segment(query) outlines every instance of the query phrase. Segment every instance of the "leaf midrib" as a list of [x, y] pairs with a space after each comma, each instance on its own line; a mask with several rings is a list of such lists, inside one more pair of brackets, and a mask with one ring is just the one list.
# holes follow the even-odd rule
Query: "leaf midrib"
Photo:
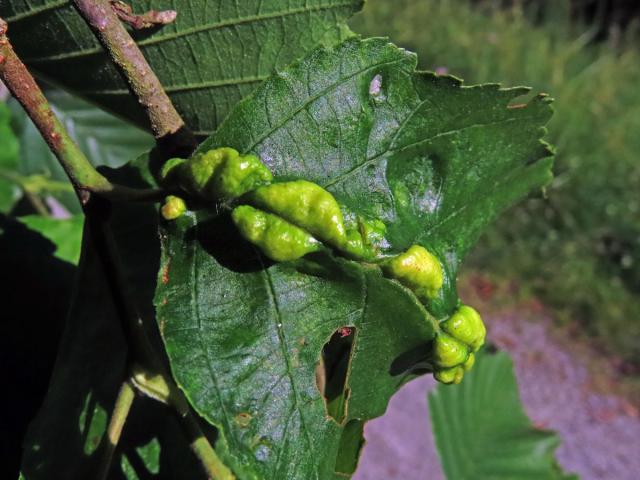
[[[244, 84], [259, 83], [269, 78], [269, 75], [259, 75], [257, 76], [250, 76], [239, 78], [222, 79], [215, 81], [169, 85], [163, 89], [168, 93], [175, 93], [185, 91], [193, 91], [205, 89], [213, 89]], [[122, 95], [130, 95], [130, 91], [124, 88], [122, 89], [85, 90], [77, 90], [76, 93], [84, 96], [107, 95], [113, 96]]]
[[[197, 327], [199, 331], [198, 339], [206, 359], [207, 368], [213, 383], [216, 394], [224, 419], [226, 432], [222, 432], [227, 441], [235, 443], [235, 437], [231, 432], [231, 424], [225, 404], [223, 400], [217, 377], [215, 373], [209, 353], [204, 342], [203, 328], [199, 308], [199, 281], [196, 267], [198, 256], [198, 242], [191, 242], [191, 271], [192, 277], [191, 300], [192, 314], [197, 320]], [[198, 222], [196, 218], [192, 216], [191, 221], [196, 237], [198, 230]], [[187, 388], [181, 386], [185, 394], [190, 398]], [[191, 405], [196, 404], [190, 399]], [[209, 418], [210, 421], [214, 419]]]
[[68, 0], [61, 0], [63, 1], [54, 2], [37, 7], [32, 8], [28, 10], [18, 13], [11, 17], [5, 18], [6, 23], [13, 23], [18, 22], [31, 17], [42, 13], [60, 8], [69, 4], [71, 2]]
[[[262, 257], [258, 255], [259, 260], [262, 266], [261, 273], [264, 278], [269, 299], [275, 313], [275, 326], [281, 350], [285, 363], [287, 375], [289, 378], [293, 394], [294, 403], [293, 408], [297, 411], [300, 418], [301, 426], [306, 441], [308, 445], [309, 451], [312, 451], [313, 446], [304, 415], [299, 405], [300, 400], [294, 377], [291, 368], [286, 340], [284, 333], [284, 325], [271, 275], [266, 265], [262, 261]], [[318, 466], [313, 464], [315, 479], [319, 478]], [[276, 467], [279, 461], [276, 463]]]

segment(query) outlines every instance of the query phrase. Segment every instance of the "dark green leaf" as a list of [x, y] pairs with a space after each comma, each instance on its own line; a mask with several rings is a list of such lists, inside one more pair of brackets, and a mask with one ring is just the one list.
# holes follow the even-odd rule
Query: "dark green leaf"
[[[82, 255], [73, 300], [64, 332], [49, 389], [41, 409], [27, 433], [21, 469], [26, 480], [56, 480], [96, 478], [96, 469], [102, 453], [100, 443], [105, 437], [105, 431], [119, 387], [126, 374], [127, 349], [120, 326], [120, 310], [113, 298], [95, 244], [85, 233]], [[174, 415], [168, 408], [154, 401], [138, 397], [128, 418], [118, 452], [114, 459], [110, 480], [153, 478], [171, 480], [178, 478], [204, 479], [205, 475], [191, 452]], [[110, 223], [126, 269], [127, 285], [123, 287], [140, 308], [143, 318], [153, 318], [152, 298], [159, 257], [155, 208], [150, 205], [115, 205]], [[127, 167], [117, 171], [117, 182], [139, 187], [145, 184], [138, 169]]]
[[460, 386], [454, 387], [439, 385], [435, 391], [429, 395], [429, 404], [434, 433], [444, 470], [449, 480], [474, 480], [479, 479], [510, 480], [514, 479], [549, 480], [577, 480], [577, 476], [570, 476], [563, 473], [555, 461], [554, 452], [560, 441], [554, 433], [534, 427], [526, 415], [519, 398], [518, 389], [510, 358], [505, 352], [492, 355], [479, 355], [477, 365], [468, 373]]
[[[152, 9], [174, 9], [179, 13], [174, 24], [133, 33], [145, 56], [189, 126], [200, 135], [209, 135], [236, 103], [250, 92], [276, 68], [280, 68], [299, 57], [320, 42], [333, 43], [344, 36], [347, 29], [342, 23], [361, 7], [362, 0], [270, 0], [243, 0], [151, 1], [136, 0], [128, 2], [137, 14]], [[94, 36], [68, 1], [51, 0], [35, 3], [25, 0], [0, 2], [0, 15], [9, 22], [11, 40], [30, 68], [108, 109], [143, 125], [147, 124], [142, 110], [129, 91], [121, 76], [111, 64]]]
[[17, 219], [32, 230], [37, 231], [56, 245], [55, 257], [77, 265], [80, 257], [81, 241], [82, 236], [83, 216], [77, 215], [67, 219], [60, 219], [34, 215], [28, 215]]
[[[196, 409], [222, 432], [218, 447], [241, 478], [332, 478], [336, 472], [348, 473], [354, 468], [361, 439], [353, 426], [383, 413], [389, 398], [427, 354], [435, 320], [408, 290], [382, 277], [379, 269], [323, 254], [313, 254], [298, 262], [272, 265], [241, 239], [225, 214], [198, 212], [162, 226], [162, 256], [156, 300], [158, 319], [175, 375]], [[551, 159], [540, 139], [551, 111], [544, 96], [512, 109], [508, 105], [527, 89], [501, 90], [496, 84], [465, 88], [457, 79], [414, 72], [415, 57], [381, 39], [351, 40], [331, 49], [321, 49], [271, 78], [236, 108], [200, 150], [223, 146], [258, 154], [278, 177], [308, 179], [328, 188], [340, 202], [357, 213], [384, 219], [393, 251], [400, 251], [417, 242], [438, 253], [448, 269], [448, 283], [437, 315], [448, 314], [456, 304], [455, 277], [459, 263], [484, 226], [503, 209], [550, 178]], [[330, 404], [328, 412], [313, 375], [324, 347], [336, 330], [347, 325], [354, 340], [348, 356], [343, 398], [328, 395], [335, 387], [332, 374], [343, 371], [340, 359], [329, 359], [319, 371]], [[353, 453], [337, 456], [337, 449]]]

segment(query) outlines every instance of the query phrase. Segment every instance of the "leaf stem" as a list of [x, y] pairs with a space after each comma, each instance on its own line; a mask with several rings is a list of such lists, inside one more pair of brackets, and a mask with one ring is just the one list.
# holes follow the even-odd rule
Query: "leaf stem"
[[106, 442], [103, 447], [102, 456], [97, 478], [99, 480], [106, 480], [110, 470], [114, 453], [122, 433], [123, 428], [135, 397], [135, 391], [129, 380], [123, 382], [119, 391], [107, 431], [107, 435], [104, 440]]
[[8, 27], [7, 23], [0, 17], [0, 78], [27, 113], [62, 166], [74, 187], [82, 203], [88, 201], [88, 193], [95, 193], [112, 199], [145, 200], [156, 200], [162, 196], [159, 190], [139, 190], [113, 184], [97, 171], [69, 135], [67, 131], [54, 113], [39, 87], [25, 66], [16, 54], [6, 35]]
[[126, 79], [131, 90], [145, 110], [152, 131], [159, 145], [168, 153], [174, 155], [189, 155], [196, 145], [195, 138], [188, 129], [166, 93], [155, 73], [151, 68], [137, 45], [123, 25], [109, 0], [73, 0], [74, 5], [109, 54], [112, 60]]
[[201, 429], [194, 414], [189, 409], [186, 414], [180, 417], [181, 423], [184, 430], [189, 439], [191, 448], [200, 461], [210, 479], [215, 480], [235, 480], [235, 477], [229, 468], [220, 459]]

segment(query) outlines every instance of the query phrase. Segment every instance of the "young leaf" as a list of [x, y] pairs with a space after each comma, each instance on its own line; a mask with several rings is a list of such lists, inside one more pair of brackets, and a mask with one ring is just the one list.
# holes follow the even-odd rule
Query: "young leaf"
[[[236, 473], [243, 478], [327, 478], [353, 470], [360, 439], [343, 426], [367, 420], [383, 413], [390, 397], [427, 355], [435, 320], [406, 288], [382, 277], [378, 268], [323, 254], [310, 254], [299, 262], [271, 264], [242, 240], [226, 215], [211, 208], [162, 225], [162, 257], [156, 299], [158, 319], [175, 377], [198, 412], [222, 431], [217, 446]], [[495, 85], [463, 87], [458, 79], [415, 72], [415, 56], [379, 39], [352, 39], [334, 48], [318, 50], [272, 77], [235, 108], [219, 129], [199, 150], [228, 146], [259, 155], [277, 177], [307, 179], [328, 188], [342, 204], [360, 215], [381, 218], [386, 224], [392, 249], [398, 253], [416, 242], [439, 254], [448, 272], [439, 315], [449, 315], [458, 302], [454, 280], [459, 263], [484, 226], [503, 209], [550, 178], [551, 159], [540, 138], [551, 112], [548, 99], [540, 95], [526, 105], [510, 106], [513, 99], [527, 92], [524, 88], [504, 90]], [[325, 410], [326, 363], [318, 365], [324, 344], [343, 326], [354, 336], [347, 362], [343, 398]], [[337, 446], [352, 453], [349, 459], [337, 457]]]
[[577, 480], [577, 476], [564, 474], [556, 462], [553, 453], [561, 441], [554, 433], [535, 428], [526, 415], [520, 400], [511, 360], [505, 352], [493, 355], [481, 354], [474, 369], [466, 375], [461, 385], [455, 388], [439, 385], [435, 391], [429, 394], [429, 406], [436, 442], [444, 470], [449, 480], [470, 480], [480, 478], [489, 478], [497, 480], [520, 479], [553, 480]]
[[[276, 68], [281, 68], [311, 49], [320, 42], [333, 44], [349, 32], [343, 22], [361, 8], [362, 0], [244, 0], [240, 2], [228, 0], [181, 0], [149, 3], [141, 0], [127, 1], [138, 14], [150, 9], [172, 8], [178, 12], [175, 22], [158, 28], [132, 32], [142, 51], [189, 127], [201, 136], [210, 134], [236, 103], [250, 92]], [[102, 48], [69, 1], [51, 0], [36, 3], [19, 0], [0, 3], [0, 15], [8, 22], [12, 42], [29, 67], [86, 98], [141, 125], [148, 125], [143, 112], [115, 67], [110, 64]]]

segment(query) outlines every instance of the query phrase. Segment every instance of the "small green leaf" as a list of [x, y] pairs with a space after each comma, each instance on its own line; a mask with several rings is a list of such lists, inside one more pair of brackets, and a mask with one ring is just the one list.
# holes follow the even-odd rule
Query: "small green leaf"
[[464, 381], [457, 387], [439, 385], [435, 391], [429, 394], [429, 406], [436, 442], [444, 470], [449, 480], [475, 480], [479, 478], [490, 478], [496, 480], [526, 479], [545, 480], [577, 480], [577, 476], [564, 474], [554, 459], [554, 452], [561, 440], [552, 432], [541, 430], [533, 426], [525, 413], [519, 398], [518, 389], [510, 358], [505, 352], [493, 355], [480, 354], [476, 365], [465, 377]]
[[[240, 99], [247, 95], [277, 68], [281, 68], [321, 43], [333, 44], [351, 34], [344, 22], [362, 7], [363, 0], [244, 0], [163, 0], [154, 2], [133, 0], [127, 2], [137, 14], [149, 10], [175, 9], [178, 14], [174, 23], [162, 27], [131, 32], [149, 63], [189, 127], [199, 135], [209, 135]], [[101, 106], [141, 125], [148, 126], [144, 112], [113, 65], [93, 34], [68, 0], [46, 0], [35, 3], [29, 0], [0, 1], [0, 16], [9, 23], [9, 35], [18, 53], [31, 69]]]
[[56, 245], [55, 257], [77, 265], [80, 257], [82, 234], [82, 230], [84, 219], [83, 215], [77, 215], [67, 219], [59, 219], [35, 215], [31, 215], [16, 218], [30, 229], [38, 232], [51, 241]]

